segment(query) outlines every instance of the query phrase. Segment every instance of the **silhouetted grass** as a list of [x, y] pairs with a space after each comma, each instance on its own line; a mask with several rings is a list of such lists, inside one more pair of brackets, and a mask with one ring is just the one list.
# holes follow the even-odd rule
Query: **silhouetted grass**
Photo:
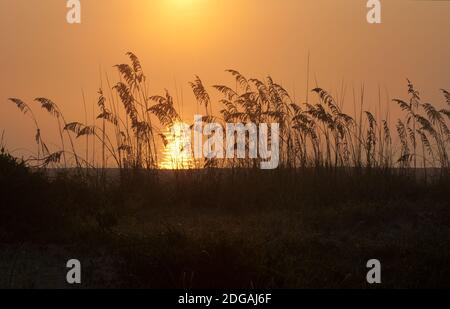
[[[57, 104], [47, 98], [36, 98], [36, 102], [57, 119], [61, 144], [52, 150], [44, 141], [39, 124], [29, 105], [17, 98], [9, 99], [24, 113], [30, 115], [36, 129], [37, 152], [24, 162], [9, 155], [1, 144], [0, 162], [0, 269], [8, 269], [8, 275], [0, 278], [0, 287], [65, 287], [65, 269], [48, 267], [75, 257], [82, 261], [85, 287], [146, 287], [203, 288], [224, 287], [239, 288], [366, 287], [366, 262], [374, 257], [382, 261], [383, 269], [383, 287], [450, 287], [450, 251], [447, 238], [450, 232], [450, 189], [448, 148], [450, 144], [449, 111], [424, 102], [412, 83], [408, 80], [408, 100], [393, 100], [404, 112], [392, 131], [389, 119], [364, 110], [364, 89], [353, 103], [354, 116], [344, 112], [345, 101], [337, 101], [325, 89], [315, 88], [316, 102], [295, 102], [284, 88], [269, 77], [263, 81], [245, 77], [236, 70], [227, 70], [236, 79], [233, 86], [218, 85], [212, 86], [223, 98], [214, 103], [199, 76], [190, 84], [197, 102], [204, 111], [204, 122], [254, 122], [279, 122], [281, 127], [280, 168], [270, 171], [257, 170], [254, 160], [207, 160], [195, 163], [200, 169], [159, 171], [158, 138], [166, 142], [163, 132], [175, 122], [182, 120], [168, 91], [162, 96], [149, 94], [145, 75], [137, 56], [128, 52], [131, 63], [117, 65], [122, 80], [98, 91], [99, 126], [94, 123], [67, 122]], [[75, 139], [86, 138], [85, 158], [77, 151]], [[21, 251], [32, 257], [31, 265], [20, 259]], [[42, 265], [39, 274], [29, 274], [34, 265]], [[450, 104], [448, 91], [442, 90], [446, 104]], [[44, 276], [50, 278], [44, 283], [36, 278]]]
[[[442, 88], [444, 104], [434, 104], [423, 101], [421, 95], [410, 80], [407, 81], [408, 99], [394, 99], [392, 103], [400, 108], [403, 116], [391, 123], [388, 107], [382, 111], [380, 99], [367, 105], [380, 106], [377, 115], [372, 111], [364, 109], [366, 102], [364, 87], [357, 93], [353, 88], [353, 100], [350, 105], [343, 94], [338, 101], [327, 90], [317, 87], [311, 90], [316, 96], [315, 101], [297, 102], [282, 85], [278, 84], [269, 76], [264, 80], [246, 77], [236, 70], [227, 70], [235, 80], [234, 86], [214, 85], [209, 87], [196, 75], [194, 81], [189, 83], [199, 110], [204, 110], [203, 123], [252, 123], [256, 124], [277, 122], [280, 126], [280, 166], [285, 168], [312, 167], [441, 168], [447, 171], [449, 164], [450, 130], [448, 124], [450, 117], [450, 93]], [[137, 168], [154, 169], [160, 167], [159, 148], [166, 146], [168, 138], [165, 133], [173, 124], [183, 120], [176, 108], [175, 100], [166, 89], [164, 95], [150, 95], [146, 76], [138, 57], [132, 53], [127, 53], [131, 64], [116, 64], [121, 79], [113, 86], [107, 81], [108, 89], [99, 89], [97, 102], [99, 126], [95, 123], [68, 122], [56, 103], [46, 98], [35, 98], [38, 104], [57, 119], [61, 144], [60, 149], [50, 150], [43, 140], [38, 122], [30, 106], [18, 98], [9, 98], [23, 113], [30, 115], [36, 127], [37, 154], [28, 159], [39, 167], [59, 166], [62, 158], [65, 167], [116, 167], [120, 169]], [[207, 159], [196, 163], [196, 167], [215, 168], [249, 168], [255, 166], [255, 159], [240, 160]], [[84, 158], [77, 152], [72, 134], [77, 139], [86, 137], [86, 153]], [[214, 103], [209, 90], [217, 92], [221, 98]], [[96, 149], [101, 146], [101, 163], [96, 162]], [[92, 139], [92, 159], [89, 153], [89, 139]], [[70, 151], [65, 148], [68, 140], [71, 146]], [[348, 114], [347, 109], [353, 110], [354, 115]]]

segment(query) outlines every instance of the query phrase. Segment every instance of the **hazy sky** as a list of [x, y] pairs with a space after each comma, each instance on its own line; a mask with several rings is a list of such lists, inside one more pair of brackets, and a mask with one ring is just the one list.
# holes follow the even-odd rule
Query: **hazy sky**
[[[311, 56], [311, 85], [318, 81], [318, 85], [335, 93], [344, 81], [350, 94], [352, 86], [365, 82], [370, 97], [366, 104], [376, 106], [374, 95], [379, 87], [388, 89], [391, 97], [406, 97], [406, 77], [412, 79], [425, 98], [435, 102], [442, 101], [439, 88], [450, 88], [450, 1], [382, 0], [382, 25], [371, 25], [366, 22], [367, 0], [82, 0], [82, 24], [69, 26], [66, 21], [66, 0], [0, 0], [1, 81], [0, 86], [0, 131], [4, 129], [9, 148], [33, 148], [33, 126], [5, 99], [16, 96], [28, 102], [38, 110], [38, 106], [31, 102], [34, 97], [48, 97], [58, 103], [69, 121], [83, 121], [84, 115], [81, 98], [81, 88], [85, 91], [89, 105], [94, 102], [100, 82], [100, 71], [107, 72], [113, 83], [117, 76], [112, 66], [126, 61], [125, 52], [132, 51], [140, 57], [149, 80], [151, 93], [159, 95], [167, 87], [175, 96], [175, 84], [185, 97], [184, 114], [189, 119], [193, 111], [193, 98], [187, 84], [198, 73], [206, 85], [230, 83], [232, 79], [223, 71], [232, 67], [251, 77], [263, 78], [269, 74], [294, 94], [299, 102], [304, 101], [306, 86], [306, 67], [308, 50]], [[54, 121], [39, 110], [38, 114], [48, 139], [58, 142], [57, 135], [50, 132]]]

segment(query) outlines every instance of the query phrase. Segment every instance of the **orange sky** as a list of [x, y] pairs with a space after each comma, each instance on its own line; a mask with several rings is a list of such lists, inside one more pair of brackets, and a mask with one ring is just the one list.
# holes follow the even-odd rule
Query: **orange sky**
[[[206, 85], [230, 83], [232, 79], [223, 71], [232, 67], [251, 77], [263, 78], [269, 74], [296, 95], [297, 101], [303, 101], [305, 96], [307, 53], [311, 54], [311, 85], [316, 77], [320, 86], [335, 93], [343, 79], [349, 88], [365, 81], [369, 96], [376, 94], [378, 85], [389, 90], [391, 97], [406, 97], [406, 77], [413, 80], [426, 99], [435, 102], [443, 101], [439, 93], [440, 88], [450, 88], [450, 1], [382, 0], [383, 25], [371, 25], [366, 22], [366, 0], [82, 0], [82, 25], [70, 25], [66, 23], [65, 0], [0, 0], [0, 36], [1, 46], [0, 69], [0, 131], [4, 129], [9, 149], [33, 148], [33, 125], [5, 100], [9, 97], [18, 97], [28, 102], [37, 97], [48, 97], [58, 103], [69, 121], [83, 121], [84, 117], [81, 98], [81, 88], [85, 91], [89, 105], [94, 102], [100, 82], [99, 71], [107, 72], [113, 82], [117, 79], [112, 65], [126, 61], [125, 52], [132, 51], [140, 57], [149, 80], [151, 94], [160, 94], [166, 87], [175, 95], [175, 85], [184, 92], [185, 102], [183, 114], [192, 121], [193, 98], [187, 83], [198, 73]], [[52, 130], [54, 122], [40, 110], [38, 114], [47, 139], [57, 143], [58, 137]]]

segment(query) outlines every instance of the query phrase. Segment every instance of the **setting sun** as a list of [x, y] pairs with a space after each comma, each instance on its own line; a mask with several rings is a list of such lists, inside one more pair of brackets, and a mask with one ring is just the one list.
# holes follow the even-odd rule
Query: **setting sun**
[[194, 162], [192, 157], [190, 136], [185, 134], [186, 130], [185, 129], [186, 124], [179, 122], [175, 122], [172, 127], [167, 130], [164, 134], [165, 140], [165, 147], [163, 153], [163, 160], [160, 165], [160, 169], [167, 169], [172, 170], [193, 168]]

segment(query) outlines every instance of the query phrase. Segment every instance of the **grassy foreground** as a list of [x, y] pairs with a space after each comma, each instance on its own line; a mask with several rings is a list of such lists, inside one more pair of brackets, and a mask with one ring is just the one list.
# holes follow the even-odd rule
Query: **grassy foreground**
[[368, 169], [309, 169], [266, 171], [252, 170], [212, 170], [156, 173], [130, 170], [115, 179], [105, 179], [100, 176], [82, 177], [75, 172], [58, 172], [51, 176], [30, 169], [5, 153], [1, 153], [0, 161], [0, 288], [70, 287], [65, 283], [67, 259], [76, 258], [82, 262], [83, 287], [212, 288], [366, 288], [367, 260], [377, 257], [382, 263], [382, 287], [450, 287], [450, 221], [449, 178], [437, 173], [435, 178], [428, 176], [428, 184], [422, 178], [405, 171]]

